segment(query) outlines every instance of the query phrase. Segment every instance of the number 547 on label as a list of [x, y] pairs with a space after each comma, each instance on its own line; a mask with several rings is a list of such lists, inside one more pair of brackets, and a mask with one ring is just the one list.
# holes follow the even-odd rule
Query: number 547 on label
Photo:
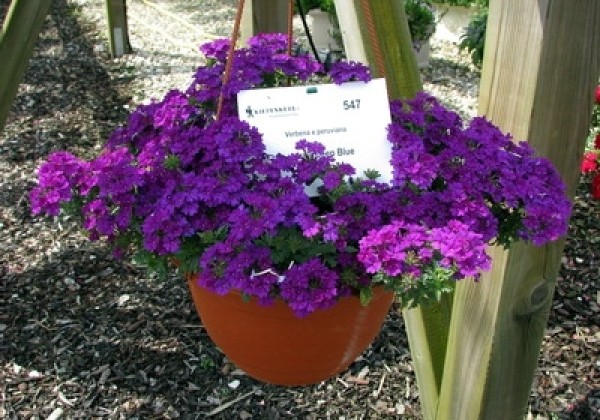
[[349, 100], [344, 100], [343, 102], [343, 106], [344, 110], [359, 109], [360, 109], [360, 105], [361, 101], [360, 99], [353, 99]]

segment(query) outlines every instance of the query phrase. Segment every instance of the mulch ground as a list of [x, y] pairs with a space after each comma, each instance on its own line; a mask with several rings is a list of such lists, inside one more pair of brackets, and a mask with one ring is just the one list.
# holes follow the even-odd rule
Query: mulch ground
[[[126, 72], [102, 52], [93, 51], [104, 30], [85, 22], [76, 8], [63, 0], [55, 0], [4, 132], [0, 136], [0, 380], [0, 417], [10, 419], [33, 418], [263, 418], [419, 418], [418, 397], [402, 317], [392, 310], [377, 341], [343, 375], [312, 387], [284, 388], [262, 384], [240, 373], [212, 344], [198, 320], [183, 280], [173, 277], [161, 282], [126, 262], [113, 260], [102, 244], [88, 243], [72, 220], [53, 221], [30, 216], [27, 194], [34, 184], [36, 166], [53, 150], [67, 149], [82, 156], [95, 153], [109, 133], [124, 120], [130, 100]], [[599, 341], [600, 203], [592, 201], [583, 180], [575, 202], [575, 209], [530, 402], [530, 412], [543, 418], [588, 419], [600, 417]], [[5, 16], [8, 0], [0, 0], [0, 18]]]

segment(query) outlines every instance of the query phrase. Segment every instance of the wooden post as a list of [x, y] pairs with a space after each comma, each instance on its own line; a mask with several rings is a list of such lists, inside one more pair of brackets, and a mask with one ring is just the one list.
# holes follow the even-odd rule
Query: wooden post
[[28, 0], [12, 0], [0, 34], [0, 90], [0, 132], [2, 131], [13, 101], [25, 72], [35, 44], [51, 5], [51, 0], [32, 1]]
[[129, 39], [126, 8], [126, 0], [106, 0], [106, 7], [108, 26], [108, 32], [111, 55], [114, 57], [119, 57], [132, 51]]
[[241, 29], [241, 42], [244, 44], [250, 37], [259, 33], [287, 33], [288, 23], [288, 14], [289, 0], [250, 0], [245, 2], [245, 8], [242, 20]]
[[[562, 175], [572, 197], [578, 184], [579, 165], [588, 130], [593, 102], [593, 93], [600, 71], [600, 3], [596, 0], [491, 0], [480, 94], [479, 113], [490, 119], [504, 131], [511, 132], [517, 140], [527, 140], [541, 154], [551, 159]], [[517, 243], [509, 252], [498, 249], [493, 250], [493, 270], [478, 283], [460, 282], [456, 291], [437, 419], [522, 419], [525, 415], [540, 348], [551, 305], [564, 242], [560, 241], [540, 248]]]
[[[422, 85], [413, 49], [407, 20], [402, 2], [383, 0], [369, 0], [367, 5], [370, 10], [365, 10], [362, 0], [336, 0], [336, 8], [346, 52], [348, 58], [369, 64], [375, 78], [385, 75], [388, 87], [388, 92], [391, 99], [412, 97], [422, 89]], [[414, 367], [420, 394], [421, 407], [424, 419], [430, 419], [435, 416], [442, 379], [452, 304], [452, 295], [445, 295], [439, 303], [430, 305], [425, 308], [420, 307], [403, 312]], [[382, 57], [383, 62], [378, 64]]]
[[[361, 4], [362, 0], [336, 0], [335, 4], [347, 56], [351, 60], [355, 60], [368, 64], [371, 68], [374, 77], [383, 77], [385, 73], [390, 98], [394, 99], [411, 97], [423, 89], [413, 49], [407, 20], [402, 2], [383, 0], [369, 0], [368, 3], [372, 16], [368, 16]], [[377, 55], [381, 56], [383, 63], [378, 63]], [[382, 51], [377, 54], [378, 48]], [[377, 46], [373, 34], [377, 41]]]

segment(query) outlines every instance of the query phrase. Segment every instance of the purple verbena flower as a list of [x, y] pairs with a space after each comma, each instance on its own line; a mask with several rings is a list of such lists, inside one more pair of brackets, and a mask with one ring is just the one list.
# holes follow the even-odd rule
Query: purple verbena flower
[[48, 157], [47, 161], [42, 164], [38, 171], [38, 185], [31, 191], [30, 196], [31, 209], [34, 214], [46, 214], [51, 216], [55, 216], [59, 214], [61, 205], [73, 199], [74, 190], [79, 187], [86, 172], [88, 167], [88, 163], [80, 160], [73, 155], [67, 152], [55, 152]]
[[231, 43], [230, 39], [218, 39], [213, 41], [206, 43], [200, 46], [200, 52], [207, 58], [211, 58], [223, 62], [226, 60], [227, 56]]
[[371, 80], [371, 73], [368, 67], [360, 63], [352, 61], [340, 61], [333, 64], [329, 72], [329, 75], [335, 84], [340, 84], [352, 81], [360, 81], [367, 82]]
[[311, 259], [303, 264], [296, 264], [286, 271], [284, 278], [279, 285], [281, 296], [291, 308], [297, 316], [301, 317], [306, 316], [318, 309], [325, 309], [331, 306], [337, 301], [338, 283], [338, 274], [333, 270], [325, 266], [322, 262], [317, 259]]

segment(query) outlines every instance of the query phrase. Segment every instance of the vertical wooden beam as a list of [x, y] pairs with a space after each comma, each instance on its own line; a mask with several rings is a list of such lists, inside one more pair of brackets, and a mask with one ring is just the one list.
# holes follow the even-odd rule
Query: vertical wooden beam
[[129, 40], [129, 36], [127, 20], [126, 5], [126, 0], [106, 0], [106, 9], [108, 25], [108, 32], [111, 55], [114, 57], [119, 57], [125, 54], [131, 53], [131, 48]]
[[351, 60], [363, 63], [369, 63], [367, 55], [365, 42], [369, 42], [361, 36], [356, 36], [361, 33], [358, 14], [355, 4], [348, 8], [348, 0], [337, 0], [335, 3], [336, 11], [345, 52], [347, 57]]
[[249, 0], [245, 2], [245, 7], [241, 27], [241, 41], [244, 45], [248, 38], [259, 33], [287, 33], [288, 23], [288, 10], [289, 4], [288, 0]]
[[[388, 86], [388, 92], [391, 99], [412, 97], [423, 89], [412, 44], [407, 20], [402, 2], [383, 0], [336, 0], [335, 4], [347, 56], [349, 59], [368, 63], [375, 77], [383, 76], [376, 56], [378, 48], [383, 58], [383, 70]], [[414, 367], [420, 394], [421, 410], [425, 419], [431, 419], [435, 416], [442, 379], [452, 304], [452, 295], [445, 295], [439, 303], [434, 303], [426, 307], [420, 307], [403, 312]]]
[[424, 420], [435, 419], [439, 397], [444, 377], [444, 372], [448, 339], [448, 331], [450, 326], [453, 303], [453, 294], [444, 294], [439, 303], [432, 303], [427, 306], [422, 306], [412, 309], [403, 310], [403, 315], [413, 364], [417, 382], [422, 415]]
[[[503, 130], [512, 133], [516, 140], [527, 140], [541, 154], [551, 159], [562, 175], [572, 197], [577, 186], [580, 160], [588, 130], [593, 102], [593, 90], [600, 72], [600, 5], [597, 0], [491, 0], [480, 95], [479, 113], [490, 119]], [[493, 270], [478, 283], [460, 282], [456, 291], [444, 376], [437, 419], [521, 419], [525, 415], [540, 348], [551, 305], [564, 242], [559, 241], [543, 247], [516, 244], [509, 252], [495, 248]]]
[[370, 66], [374, 77], [384, 77], [378, 66], [376, 52], [379, 47], [383, 59], [384, 71], [388, 87], [389, 96], [394, 99], [411, 97], [423, 89], [411, 41], [407, 20], [402, 2], [385, 0], [370, 0], [366, 2], [371, 12], [371, 17], [364, 9], [362, 0], [336, 0], [335, 5], [346, 53], [349, 59], [366, 63]]
[[45, 18], [49, 11], [51, 4], [51, 0], [42, 0], [33, 2], [28, 0], [12, 0], [0, 34], [0, 90], [0, 132], [2, 131], [13, 101], [15, 97], [33, 51], [35, 43], [42, 28]]

